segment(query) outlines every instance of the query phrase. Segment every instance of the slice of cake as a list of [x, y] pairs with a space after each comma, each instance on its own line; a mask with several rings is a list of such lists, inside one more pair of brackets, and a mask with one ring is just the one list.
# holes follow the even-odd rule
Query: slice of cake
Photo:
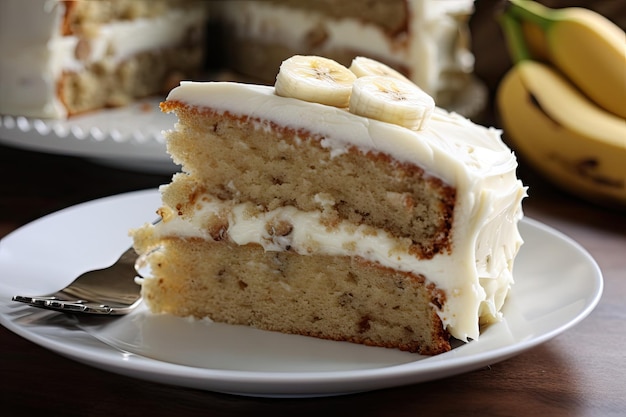
[[286, 0], [250, 1], [232, 1], [213, 2], [212, 18], [216, 25], [222, 27], [220, 43], [224, 51], [223, 65], [269, 85], [273, 84], [277, 66], [291, 55], [323, 55], [348, 66], [355, 56], [368, 56], [383, 62], [399, 70], [432, 96], [443, 107], [454, 104], [459, 94], [470, 83], [475, 59], [470, 49], [468, 22], [474, 7], [474, 0], [371, 0], [366, 2], [351, 0]]
[[512, 282], [513, 262], [521, 243], [518, 226], [525, 189], [515, 175], [516, 158], [500, 139], [499, 132], [437, 108], [428, 95], [384, 65], [368, 59], [355, 62], [358, 77], [341, 65], [320, 57], [292, 57], [281, 66], [275, 87], [223, 82], [185, 82], [171, 92], [161, 110], [176, 113], [180, 122], [167, 135], [169, 154], [183, 168], [162, 191], [161, 222], [132, 231], [137, 252], [148, 262], [153, 272], [142, 282], [145, 302], [153, 312], [197, 317], [269, 330], [399, 349], [434, 355], [450, 349], [449, 336], [464, 340], [479, 338], [480, 324], [497, 320]]
[[196, 0], [111, 0], [89, 1], [35, 0], [1, 0], [0, 6], [0, 114], [49, 118], [64, 118], [70, 115], [103, 108], [122, 106], [136, 99], [160, 93], [165, 94], [182, 80], [199, 73], [204, 60], [204, 35], [206, 20], [206, 3]]

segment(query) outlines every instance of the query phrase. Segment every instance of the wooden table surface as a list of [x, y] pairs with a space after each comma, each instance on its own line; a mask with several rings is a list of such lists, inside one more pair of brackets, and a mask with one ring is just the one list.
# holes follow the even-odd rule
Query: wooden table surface
[[[530, 172], [521, 178], [530, 186], [530, 196], [525, 202], [526, 215], [554, 227], [577, 241], [593, 255], [603, 271], [605, 288], [600, 304], [584, 321], [548, 342], [510, 359], [469, 373], [445, 379], [403, 387], [353, 395], [311, 399], [273, 399], [251, 398], [208, 392], [143, 381], [96, 369], [59, 356], [0, 327], [0, 416], [19, 416], [63, 410], [65, 416], [100, 416], [251, 415], [256, 412], [271, 415], [374, 415], [413, 416], [417, 415], [572, 416], [617, 416], [626, 414], [626, 356], [623, 351], [626, 341], [626, 215], [589, 204], [558, 192]], [[0, 237], [43, 215], [83, 201], [133, 190], [154, 188], [169, 181], [169, 177], [118, 170], [71, 157], [43, 154], [0, 146]]]

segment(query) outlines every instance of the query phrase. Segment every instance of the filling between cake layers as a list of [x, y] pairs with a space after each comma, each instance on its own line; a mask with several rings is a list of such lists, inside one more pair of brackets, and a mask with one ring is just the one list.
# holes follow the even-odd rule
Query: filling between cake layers
[[[6, 0], [7, 4], [3, 4], [3, 18], [0, 27], [0, 49], [12, 59], [0, 61], [0, 77], [4, 94], [0, 95], [0, 112], [29, 116], [63, 118], [69, 115], [103, 107], [125, 105], [134, 99], [168, 91], [186, 75], [194, 74], [201, 66], [204, 54], [201, 43], [205, 20], [204, 6], [196, 6], [193, 1], [168, 0], [162, 1], [71, 2], [40, 0]], [[31, 22], [25, 25], [21, 16], [28, 16]], [[85, 18], [95, 16], [100, 21], [94, 22]]]
[[[273, 95], [273, 88], [225, 83], [184, 83], [171, 93], [163, 109], [176, 112], [180, 120], [177, 130], [168, 134], [169, 151], [184, 168], [163, 191], [162, 223], [155, 227], [147, 226], [135, 232], [135, 243], [139, 253], [147, 253], [156, 246], [162, 247], [148, 256], [156, 276], [144, 281], [144, 294], [151, 309], [183, 315], [209, 316], [217, 320], [298, 333], [288, 325], [306, 322], [307, 331], [316, 336], [384, 346], [393, 339], [393, 346], [424, 353], [438, 353], [449, 349], [446, 332], [461, 340], [479, 337], [479, 323], [496, 320], [512, 281], [512, 262], [521, 242], [516, 226], [521, 214], [520, 201], [526, 192], [515, 176], [516, 161], [496, 131], [477, 126], [461, 117], [437, 110], [425, 131], [417, 132], [350, 114], [343, 110]], [[284, 300], [298, 304], [305, 317], [293, 318], [280, 317]], [[421, 219], [406, 231], [406, 216]], [[381, 299], [367, 300], [373, 294], [381, 295]], [[387, 331], [387, 338], [375, 339]]]

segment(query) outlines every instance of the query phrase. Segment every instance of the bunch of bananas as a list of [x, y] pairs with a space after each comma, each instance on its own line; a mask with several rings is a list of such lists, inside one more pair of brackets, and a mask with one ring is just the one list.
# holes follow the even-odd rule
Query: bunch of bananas
[[526, 161], [547, 179], [563, 189], [590, 201], [622, 209], [626, 209], [626, 36], [623, 30], [604, 17], [590, 10], [582, 8], [551, 9], [531, 0], [508, 0], [500, 20], [514, 64], [501, 81], [496, 94], [496, 105], [508, 143]]

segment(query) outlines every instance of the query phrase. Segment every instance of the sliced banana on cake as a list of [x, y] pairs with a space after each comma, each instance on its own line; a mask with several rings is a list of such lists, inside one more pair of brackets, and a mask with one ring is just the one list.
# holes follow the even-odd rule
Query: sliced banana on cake
[[413, 82], [398, 71], [385, 64], [370, 58], [358, 56], [354, 58], [349, 69], [358, 77], [374, 75], [381, 75], [403, 80], [409, 82]]
[[434, 111], [435, 105], [433, 98], [411, 82], [387, 76], [373, 75], [358, 78], [353, 84], [349, 108], [349, 112], [362, 116], [399, 125], [414, 130], [422, 130]]
[[349, 69], [335, 61], [324, 57], [296, 55], [282, 62], [275, 84], [275, 91], [277, 95], [343, 108], [347, 108], [349, 103], [352, 90], [352, 84], [357, 78]]

